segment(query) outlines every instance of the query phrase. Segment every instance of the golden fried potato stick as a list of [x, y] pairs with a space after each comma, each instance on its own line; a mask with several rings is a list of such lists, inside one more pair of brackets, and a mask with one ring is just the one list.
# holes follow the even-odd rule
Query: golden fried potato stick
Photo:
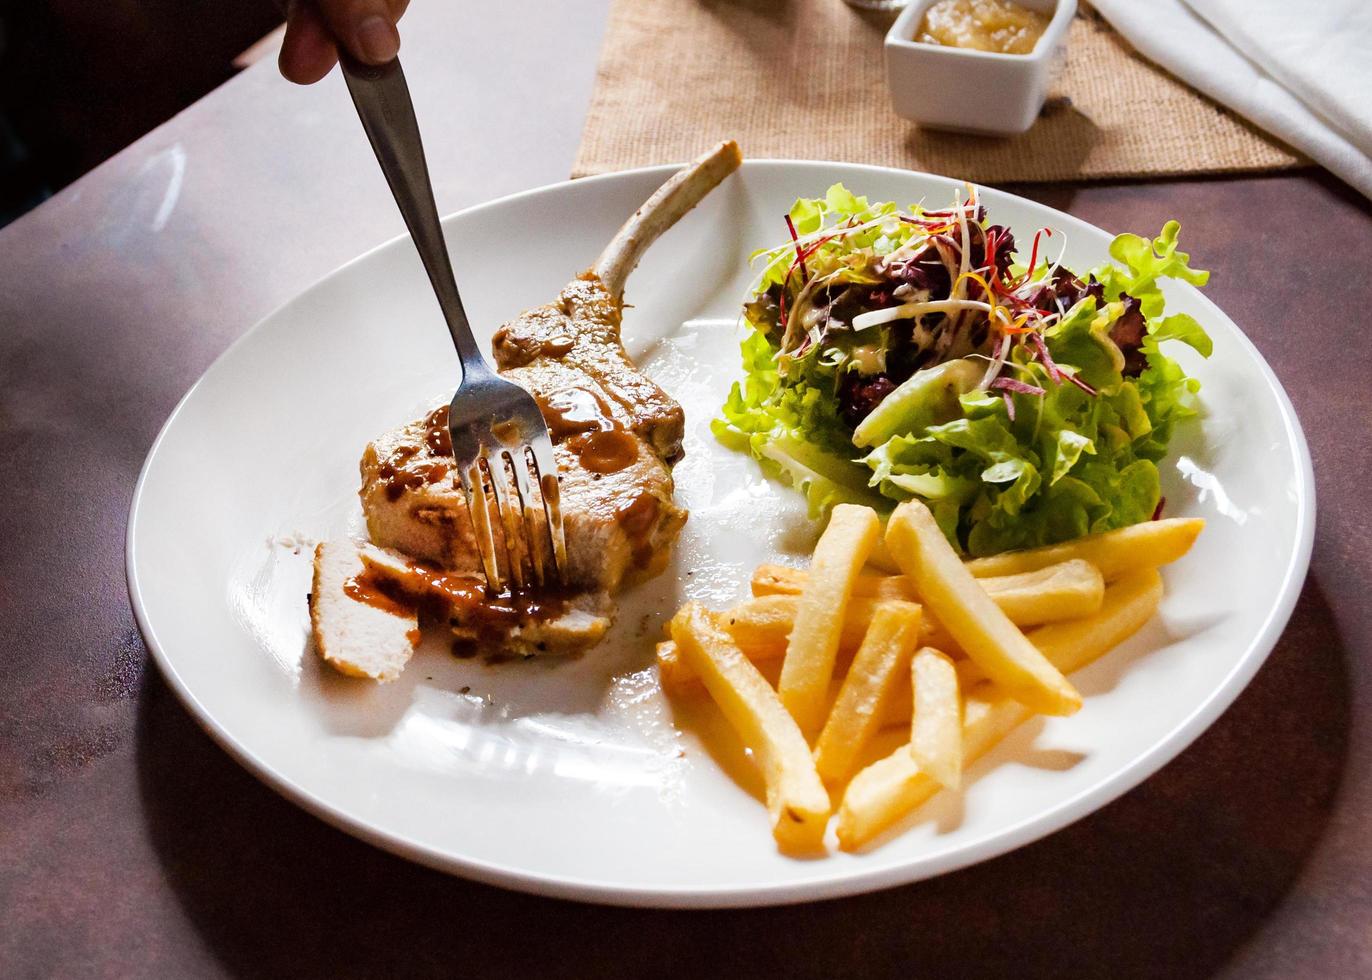
[[1102, 604], [1105, 586], [1104, 577], [1095, 566], [1085, 560], [1073, 559], [1023, 573], [977, 579], [977, 581], [1009, 619], [1018, 626], [1027, 627], [1089, 616], [1098, 611]]
[[1146, 522], [1042, 548], [1008, 552], [967, 562], [967, 568], [975, 577], [982, 578], [1034, 571], [1048, 565], [1074, 559], [1085, 560], [1098, 567], [1107, 584], [1133, 571], [1158, 567], [1176, 560], [1187, 553], [1204, 527], [1204, 520], [1196, 518], [1177, 518]]
[[846, 612], [853, 585], [880, 533], [880, 521], [874, 509], [841, 503], [832, 510], [829, 523], [816, 545], [807, 582], [801, 594], [778, 685], [781, 700], [804, 732], [813, 733], [821, 727]]
[[[797, 595], [801, 593], [809, 577], [808, 570], [775, 563], [766, 563], [756, 568], [750, 582], [751, 593], [755, 596], [778, 595]], [[863, 572], [855, 579], [852, 592], [854, 597], [894, 600], [917, 601], [913, 585], [906, 576]]]
[[[772, 595], [748, 599], [717, 615], [719, 622], [749, 660], [756, 664], [764, 664], [780, 660], [784, 657], [799, 603], [797, 595]], [[878, 602], [871, 599], [853, 599], [850, 603], [841, 628], [837, 661], [842, 662], [851, 658], [861, 643]], [[670, 692], [685, 692], [698, 687], [698, 679], [691, 667], [679, 657], [674, 643], [669, 640], [657, 644], [657, 658], [662, 686]]]
[[[723, 626], [754, 662], [784, 658], [801, 606], [801, 598], [797, 596], [769, 596], [746, 600], [719, 614]], [[839, 622], [838, 651], [849, 656], [858, 649], [877, 604], [873, 599], [851, 599]]]
[[[980, 584], [1012, 622], [1023, 627], [1091, 615], [1100, 608], [1105, 583], [1102, 574], [1088, 562], [1076, 558], [1031, 571], [979, 579]], [[805, 570], [776, 564], [764, 564], [755, 571], [750, 584], [754, 597], [800, 594], [809, 576]], [[853, 598], [920, 600], [909, 576], [863, 573], [854, 583]], [[926, 618], [926, 633], [937, 635], [940, 631], [937, 621]]]
[[913, 707], [910, 752], [917, 765], [942, 786], [951, 789], [958, 787], [963, 766], [962, 729], [962, 702], [959, 691], [959, 676], [954, 662], [944, 654], [932, 647], [921, 647], [912, 657], [911, 668]]
[[885, 539], [892, 555], [914, 582], [922, 601], [963, 649], [1003, 691], [1038, 713], [1058, 715], [1071, 714], [1081, 707], [1081, 695], [1005, 615], [970, 574], [923, 503], [913, 500], [900, 504], [890, 518]]
[[[1101, 611], [1080, 621], [1045, 626], [1033, 632], [1030, 637], [1051, 663], [1068, 673], [1082, 668], [1130, 637], [1153, 616], [1162, 597], [1162, 580], [1156, 569], [1144, 569], [1123, 577], [1107, 588]], [[837, 828], [840, 846], [848, 850], [859, 848], [933, 795], [940, 785], [917, 765], [908, 746], [904, 746], [858, 773], [849, 784], [838, 811]], [[991, 683], [984, 682], [969, 690], [965, 700], [962, 735], [964, 767], [970, 765], [1031, 714], [1024, 706], [1003, 696]]]
[[[903, 745], [886, 757], [866, 767], [853, 778], [843, 795], [836, 824], [840, 848], [850, 851], [859, 848], [937, 793], [942, 786], [916, 762], [909, 745]], [[1031, 714], [1024, 706], [1000, 694], [988, 683], [969, 691], [965, 699], [961, 732], [961, 746], [964, 766], [969, 766], [988, 751]]]
[[[723, 626], [750, 661], [756, 664], [765, 664], [784, 658], [799, 603], [798, 595], [768, 595], [744, 600], [728, 610], [717, 614]], [[860, 645], [880, 600], [855, 596], [849, 602], [841, 628], [836, 667], [843, 670]], [[698, 687], [697, 679], [689, 666], [680, 660], [671, 640], [658, 643], [658, 662], [661, 682], [667, 691], [684, 693]], [[959, 656], [961, 652], [951, 637], [936, 624], [932, 630], [926, 616], [921, 623], [921, 642]]]
[[1045, 625], [1029, 632], [1029, 639], [1053, 665], [1065, 673], [1072, 673], [1088, 665], [1138, 631], [1154, 615], [1163, 596], [1162, 578], [1156, 568], [1143, 568], [1121, 577], [1107, 587], [1101, 609], [1095, 615], [1072, 621]]
[[767, 804], [776, 841], [785, 850], [813, 850], [822, 847], [832, 803], [819, 777], [806, 739], [771, 687], [710, 613], [694, 603], [688, 603], [674, 616], [669, 629], [681, 657], [693, 667], [732, 728], [752, 752], [765, 780]]
[[840, 783], [852, 773], [858, 756], [880, 724], [885, 703], [895, 688], [919, 640], [921, 611], [918, 605], [900, 600], [878, 604], [864, 639], [848, 671], [816, 745], [814, 755], [821, 779], [827, 784]]

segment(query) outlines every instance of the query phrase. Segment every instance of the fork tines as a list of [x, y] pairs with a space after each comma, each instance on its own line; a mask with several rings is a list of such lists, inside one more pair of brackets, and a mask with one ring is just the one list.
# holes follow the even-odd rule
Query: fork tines
[[[493, 447], [483, 443], [476, 458], [457, 466], [489, 589], [499, 592], [507, 589], [495, 538], [496, 526], [501, 529], [510, 588], [525, 589], [530, 581], [543, 588], [555, 577], [558, 583], [565, 581], [566, 555], [556, 464], [546, 435], [527, 446]], [[529, 478], [530, 468], [535, 475], [541, 509], [533, 497], [534, 490]], [[543, 511], [543, 527], [539, 528], [538, 509]]]

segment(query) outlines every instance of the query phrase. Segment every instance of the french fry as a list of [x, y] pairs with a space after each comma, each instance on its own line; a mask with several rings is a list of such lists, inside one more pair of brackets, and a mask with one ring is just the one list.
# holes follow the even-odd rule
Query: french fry
[[[847, 786], [838, 811], [837, 831], [840, 848], [850, 851], [859, 848], [934, 795], [941, 788], [939, 783], [916, 763], [908, 745], [903, 745], [888, 756], [860, 771]], [[982, 685], [967, 694], [964, 705], [961, 737], [964, 766], [970, 765], [992, 748], [1011, 730], [1031, 714], [1024, 706], [1002, 695], [989, 685]]]
[[982, 578], [1027, 572], [1072, 559], [1087, 560], [1098, 568], [1108, 584], [1131, 571], [1158, 567], [1176, 560], [1188, 552], [1204, 526], [1205, 520], [1176, 518], [1146, 522], [1054, 545], [975, 559], [967, 562], [968, 569], [975, 577]]
[[1098, 611], [1102, 603], [1105, 585], [1104, 577], [1096, 567], [1087, 561], [1075, 559], [1046, 566], [1042, 569], [1016, 574], [978, 579], [979, 583], [1005, 615], [1018, 626], [1027, 627], [1088, 616]]
[[[1163, 593], [1161, 575], [1154, 569], [1144, 569], [1127, 575], [1107, 587], [1101, 611], [1079, 621], [1047, 625], [1029, 634], [1046, 658], [1065, 673], [1083, 668], [1134, 634], [1154, 615]], [[939, 789], [939, 783], [919, 766], [907, 745], [858, 773], [849, 784], [839, 807], [837, 828], [840, 846], [848, 850], [858, 848], [928, 799]], [[969, 690], [964, 706], [962, 741], [965, 767], [973, 764], [1030, 714], [1022, 705], [999, 694], [993, 684], [983, 683]]]
[[1144, 568], [1125, 575], [1107, 587], [1101, 609], [1095, 615], [1078, 620], [1045, 625], [1030, 632], [1027, 636], [1049, 662], [1065, 673], [1074, 672], [1086, 666], [1133, 635], [1154, 615], [1163, 596], [1162, 578], [1156, 568]]
[[[773, 662], [785, 656], [786, 648], [799, 605], [799, 597], [794, 595], [768, 595], [745, 600], [718, 615], [721, 623], [751, 662], [758, 664]], [[836, 666], [845, 666], [858, 649], [880, 600], [857, 597], [850, 599], [841, 627]], [[695, 686], [698, 680], [689, 666], [681, 661], [670, 640], [658, 644], [658, 661], [662, 684], [668, 691], [685, 692]], [[936, 623], [932, 626], [922, 617], [920, 642], [956, 653], [961, 653], [954, 640]]]
[[[721, 624], [749, 660], [756, 664], [764, 664], [784, 658], [799, 604], [797, 595], [769, 595], [745, 600], [717, 616]], [[875, 599], [851, 599], [841, 627], [836, 664], [849, 659], [859, 647], [878, 604]], [[667, 691], [682, 692], [690, 690], [698, 681], [694, 671], [679, 658], [673, 642], [658, 643], [658, 662], [661, 681]]]
[[1005, 692], [1036, 712], [1058, 715], [1071, 714], [1082, 706], [1080, 694], [1005, 615], [971, 575], [944, 536], [927, 507], [913, 499], [900, 504], [890, 518], [886, 539], [893, 555], [915, 583], [922, 600], [962, 648]]
[[[720, 614], [721, 622], [735, 640], [755, 662], [783, 658], [786, 654], [789, 640], [801, 608], [801, 598], [797, 596], [769, 596], [746, 600]], [[851, 600], [839, 622], [838, 649], [850, 655], [860, 644], [876, 605], [873, 600]]]
[[884, 700], [877, 730], [897, 727], [908, 728], [911, 722], [913, 698], [909, 670], [904, 670], [899, 673], [888, 696]]
[[815, 732], [821, 727], [846, 611], [853, 585], [880, 533], [880, 520], [871, 508], [840, 503], [833, 509], [829, 523], [816, 546], [807, 582], [801, 594], [778, 685], [781, 700], [804, 732]]
[[870, 566], [892, 574], [901, 574], [902, 570], [894, 560], [887, 544], [883, 538], [874, 547], [868, 561]]
[[[886, 700], [881, 713], [880, 728], [902, 727], [907, 729], [911, 726], [914, 693], [909, 672], [905, 672], [899, 679], [891, 694]], [[953, 659], [959, 690], [964, 692], [981, 684], [988, 679], [975, 662], [965, 658]]]
[[[1023, 627], [1090, 615], [1099, 609], [1104, 588], [1104, 578], [1094, 566], [1082, 559], [1073, 559], [1026, 572], [980, 579], [980, 584], [1012, 622]], [[754, 596], [800, 594], [808, 578], [806, 570], [768, 563], [755, 570], [751, 585]], [[863, 573], [854, 583], [853, 598], [920, 600], [909, 576]], [[938, 621], [927, 618], [926, 632], [936, 635], [939, 631]]]
[[[750, 585], [753, 596], [780, 595], [797, 595], [802, 592], [810, 574], [804, 569], [779, 564], [769, 563], [758, 566], [751, 579]], [[858, 575], [853, 584], [852, 595], [858, 597], [891, 600], [917, 601], [913, 585], [905, 575], [888, 575], [865, 572]]]
[[681, 658], [674, 641], [668, 639], [656, 643], [656, 658], [660, 682], [664, 690], [669, 693], [682, 692], [699, 683], [699, 677]]
[[[1025, 634], [1047, 660], [1064, 673], [1071, 673], [1089, 664], [1125, 640], [1145, 624], [1155, 612], [1163, 593], [1161, 577], [1155, 569], [1144, 569], [1128, 575], [1107, 587], [1101, 608], [1096, 614], [1075, 621], [1044, 625]], [[986, 673], [971, 659], [958, 659], [954, 663], [961, 689], [967, 690], [987, 680]], [[910, 719], [911, 700], [901, 700], [899, 690], [883, 712], [882, 726], [906, 724]]]
[[955, 789], [959, 786], [962, 763], [961, 699], [959, 693], [959, 678], [953, 660], [932, 647], [922, 647], [913, 655], [911, 666], [913, 697], [913, 713], [910, 752], [918, 766], [944, 788]]
[[840, 783], [852, 773], [857, 757], [879, 725], [884, 705], [904, 670], [919, 638], [921, 610], [917, 604], [902, 602], [882, 602], [877, 607], [862, 643], [845, 678], [816, 745], [814, 756], [821, 779], [827, 784]]
[[955, 660], [955, 668], [957, 672], [960, 689], [966, 690], [988, 679], [985, 673], [976, 662], [968, 658]]
[[[745, 600], [719, 616], [722, 623], [748, 658], [755, 663], [766, 663], [783, 657], [799, 600], [793, 595], [767, 595]], [[876, 600], [855, 597], [850, 602], [840, 635], [838, 661], [842, 662], [858, 648], [877, 604]], [[680, 660], [672, 643], [667, 641], [658, 645], [658, 661], [662, 684], [669, 691], [685, 692], [699, 683], [691, 667]], [[932, 621], [926, 609], [921, 626], [921, 643], [952, 653], [959, 650], [937, 621]], [[974, 661], [959, 657], [956, 662], [960, 682], [964, 690], [989, 675]], [[909, 719], [904, 706], [892, 703], [883, 713], [882, 724], [904, 724]], [[1074, 633], [1099, 620], [1097, 614], [1080, 621], [1060, 624]], [[1041, 637], [1047, 626], [1028, 634], [1031, 642], [1043, 649]], [[1113, 585], [1105, 590], [1105, 595], [1119, 594]]]
[[712, 616], [696, 603], [687, 603], [671, 621], [671, 636], [682, 659], [693, 667], [730, 725], [753, 753], [764, 777], [768, 810], [771, 816], [774, 836], [780, 846], [788, 850], [811, 850], [821, 848], [832, 802], [819, 777], [806, 739], [771, 687]]

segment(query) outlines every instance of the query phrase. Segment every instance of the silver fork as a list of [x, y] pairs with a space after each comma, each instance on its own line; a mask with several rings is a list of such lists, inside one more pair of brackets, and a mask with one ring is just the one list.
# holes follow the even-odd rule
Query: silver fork
[[344, 77], [365, 130], [430, 279], [462, 365], [462, 378], [450, 406], [450, 433], [457, 468], [476, 535], [488, 588], [505, 590], [493, 532], [499, 520], [512, 587], [525, 588], [525, 558], [539, 587], [549, 582], [529, 475], [538, 483], [549, 553], [557, 579], [564, 582], [567, 564], [557, 472], [547, 425], [534, 399], [527, 390], [497, 375], [482, 355], [463, 308], [439, 222], [418, 127], [406, 82], [398, 59], [381, 66], [368, 66], [343, 54], [341, 62]]

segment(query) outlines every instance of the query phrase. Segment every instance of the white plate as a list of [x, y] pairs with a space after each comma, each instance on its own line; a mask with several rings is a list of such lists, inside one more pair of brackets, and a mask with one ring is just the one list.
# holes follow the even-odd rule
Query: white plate
[[[687, 459], [676, 469], [679, 500], [693, 511], [669, 572], [623, 599], [613, 638], [580, 661], [491, 664], [453, 659], [438, 641], [424, 646], [398, 682], [385, 687], [343, 679], [322, 668], [307, 644], [308, 551], [292, 541], [360, 531], [357, 461], [366, 440], [446, 397], [454, 385], [456, 360], [411, 243], [397, 239], [342, 268], [267, 318], [222, 356], [178, 406], [150, 452], [132, 504], [126, 555], [132, 601], [150, 650], [174, 690], [215, 740], [270, 785], [323, 819], [393, 852], [458, 874], [538, 893], [632, 905], [719, 906], [779, 903], [850, 894], [917, 880], [985, 859], [1041, 837], [1104, 805], [1168, 762], [1215, 720], [1259, 668], [1287, 620], [1309, 562], [1314, 510], [1310, 457], [1288, 399], [1255, 348], [1223, 313], [1188, 286], [1168, 290], [1173, 308], [1195, 314], [1216, 341], [1212, 360], [1178, 354], [1203, 384], [1208, 417], [1180, 434], [1163, 480], [1169, 515], [1203, 515], [1210, 523], [1193, 552], [1166, 572], [1167, 597], [1154, 624], [1075, 679], [1088, 700], [1077, 716], [1029, 723], [978, 765], [964, 795], [939, 797], [878, 849], [802, 861], [777, 854], [761, 804], [729, 772], [750, 780], [733, 742], [698, 734], [719, 724], [707, 710], [679, 719], [657, 691], [651, 649], [665, 617], [688, 596], [718, 606], [742, 596], [755, 563], [801, 556], [814, 537], [795, 494], [764, 480], [752, 462], [714, 443], [707, 424], [738, 370], [735, 311], [748, 282], [747, 253], [782, 236], [781, 218], [795, 197], [820, 194], [836, 179], [877, 200], [951, 202], [955, 182], [927, 175], [846, 164], [751, 161], [653, 248], [630, 283], [626, 343], [688, 411]], [[486, 330], [555, 295], [566, 279], [587, 266], [621, 221], [672, 171], [658, 168], [558, 184], [453, 215], [444, 224], [471, 318]], [[1066, 264], [1079, 270], [1103, 259], [1110, 236], [1069, 216], [993, 190], [982, 191], [993, 218], [1027, 237], [1044, 223], [1066, 232]]]

